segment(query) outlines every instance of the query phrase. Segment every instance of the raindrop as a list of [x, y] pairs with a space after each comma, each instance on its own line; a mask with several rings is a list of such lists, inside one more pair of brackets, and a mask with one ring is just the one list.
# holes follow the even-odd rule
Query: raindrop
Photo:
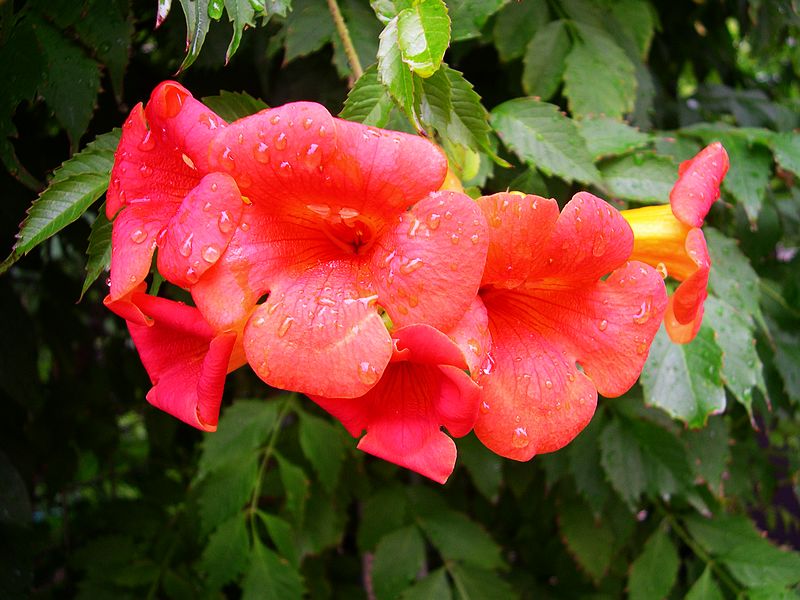
[[268, 365], [268, 361], [265, 359], [258, 364], [257, 371], [261, 378], [268, 378], [271, 373]]
[[259, 316], [254, 322], [254, 326], [258, 327], [263, 326], [266, 320], [264, 316]]
[[148, 151], [152, 150], [155, 146], [155, 140], [152, 135], [152, 131], [148, 130], [138, 146], [139, 150], [144, 151]]
[[656, 267], [656, 269], [661, 277], [662, 279], [666, 279], [668, 275], [668, 271], [666, 266], [663, 262], [659, 262]]
[[575, 381], [575, 377], [574, 374], [570, 373], [569, 373], [567, 377], [569, 382], [573, 382]]
[[192, 245], [193, 235], [194, 234], [190, 233], [183, 242], [179, 250], [180, 254], [185, 257], [190, 257], [192, 250]]
[[358, 378], [366, 385], [371, 386], [378, 382], [379, 375], [375, 368], [367, 361], [364, 361], [359, 364], [358, 371]]
[[327, 131], [325, 127], [326, 126], [320, 126], [318, 132], [320, 137], [324, 137], [326, 135]]
[[487, 414], [490, 410], [490, 406], [487, 402], [483, 401], [482, 401], [480, 406], [479, 409], [482, 415], [483, 414]]
[[607, 241], [605, 237], [601, 232], [594, 238], [592, 252], [595, 257], [599, 257], [603, 255], [607, 247]]
[[159, 231], [156, 237], [156, 242], [159, 247], [163, 245], [165, 241], [167, 233], [167, 228], [165, 227]]
[[253, 148], [253, 155], [256, 161], [263, 164], [269, 161], [268, 149], [268, 145], [261, 141], [258, 145]]
[[409, 229], [407, 233], [407, 237], [411, 238], [415, 237], [417, 231], [420, 225], [420, 221], [418, 219], [414, 218], [410, 228]]
[[415, 258], [400, 266], [400, 272], [407, 275], [412, 273], [417, 270], [423, 266], [423, 262], [421, 258]]
[[268, 306], [267, 311], [268, 314], [271, 315], [278, 309], [281, 304], [282, 306], [282, 302], [275, 302], [277, 303]]
[[110, 277], [107, 277], [106, 280], [106, 284], [109, 288], [110, 287], [112, 282]]
[[480, 345], [478, 341], [473, 338], [471, 338], [467, 340], [467, 346], [472, 353], [476, 354], [476, 355], [480, 353]]
[[204, 212], [208, 212], [213, 206], [214, 205], [210, 202], [206, 202], [203, 207]]
[[318, 166], [321, 161], [321, 155], [317, 153], [318, 148], [319, 148], [318, 144], [311, 143], [306, 152], [306, 162], [313, 167], [314, 166]]
[[582, 228], [582, 219], [580, 216], [576, 216], [574, 224], [576, 232], [579, 232]]
[[602, 319], [598, 324], [598, 328], [601, 332], [606, 330], [608, 325], [608, 321], [606, 319]]
[[240, 145], [244, 143], [244, 134], [241, 132], [240, 132], [237, 137], [237, 141]]
[[139, 244], [143, 242], [147, 239], [147, 235], [145, 231], [141, 229], [135, 229], [131, 234], [131, 239], [134, 243]]
[[441, 219], [441, 215], [435, 213], [431, 213], [427, 219], [427, 225], [430, 230], [435, 230], [439, 227]]
[[202, 113], [198, 118], [198, 122], [202, 124], [211, 130], [215, 130], [218, 126], [216, 121], [213, 116], [207, 113]]
[[545, 381], [545, 386], [547, 389], [551, 389], [553, 388], [553, 384], [551, 380], [549, 380], [549, 379]]
[[446, 211], [444, 215], [444, 218], [448, 220], [452, 219], [453, 215], [451, 211]]
[[277, 150], [284, 150], [287, 145], [287, 137], [285, 133], [281, 132], [275, 139], [274, 145]]
[[479, 241], [479, 235], [477, 234], [473, 234], [470, 238], [470, 239], [473, 244], [477, 244]]
[[245, 222], [242, 222], [240, 225], [240, 229], [243, 231], [247, 231], [249, 228], [249, 224]]
[[304, 119], [302, 124], [304, 129], [308, 130], [313, 124], [313, 119], [309, 117], [305, 119]]
[[214, 263], [219, 259], [220, 255], [220, 251], [215, 245], [209, 245], [202, 248], [201, 255], [204, 260], [209, 263]]
[[312, 212], [323, 218], [328, 218], [331, 213], [331, 206], [324, 204], [309, 204], [305, 207]]
[[290, 163], [286, 161], [282, 161], [279, 166], [280, 170], [279, 173], [283, 176], [288, 176], [291, 174], [292, 168]]
[[518, 427], [513, 430], [512, 436], [512, 445], [516, 448], [525, 448], [529, 443], [528, 435], [525, 427]]
[[234, 156], [230, 147], [226, 147], [222, 154], [224, 161], [222, 164], [223, 168], [231, 172], [235, 167], [235, 163]]
[[284, 337], [290, 328], [293, 322], [294, 322], [294, 318], [290, 316], [286, 316], [283, 320], [278, 328], [277, 333], [279, 337]]
[[222, 211], [219, 216], [218, 223], [219, 230], [224, 234], [231, 232], [234, 226], [233, 222], [230, 215], [227, 211]]
[[199, 280], [199, 276], [193, 268], [189, 267], [186, 271], [185, 277], [190, 284], [194, 284]]
[[451, 242], [453, 245], [457, 245], [458, 244], [460, 240], [460, 236], [456, 233], [453, 233], [451, 236]]
[[270, 123], [274, 125], [277, 125], [280, 121], [280, 115], [276, 115], [278, 114], [274, 115], [270, 118]]
[[634, 323], [638, 324], [642, 324], [646, 323], [650, 319], [651, 313], [652, 297], [648, 297], [641, 304], [639, 312], [636, 313], [633, 318]]
[[140, 172], [143, 177], [150, 177], [153, 173], [153, 169], [146, 164], [142, 163], [139, 169]]
[[481, 368], [482, 374], [487, 375], [491, 374], [493, 370], [496, 363], [492, 355], [491, 354], [487, 354], [486, 358]]
[[212, 183], [210, 187], [210, 188], [212, 192], [216, 192], [218, 188], [218, 187], [217, 183]]

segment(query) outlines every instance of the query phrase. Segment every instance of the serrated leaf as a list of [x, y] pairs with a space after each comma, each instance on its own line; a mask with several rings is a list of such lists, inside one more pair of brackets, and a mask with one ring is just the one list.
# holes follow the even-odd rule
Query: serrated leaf
[[602, 30], [586, 24], [577, 23], [579, 38], [573, 45], [566, 59], [566, 67], [564, 71], [564, 94], [567, 98], [570, 110], [575, 117], [582, 117], [596, 115], [618, 118], [633, 110], [637, 85], [634, 65], [622, 49]]
[[513, 600], [519, 597], [515, 590], [503, 579], [494, 572], [472, 566], [466, 567], [457, 563], [446, 566], [454, 582], [455, 596], [457, 600], [485, 600], [499, 598], [506, 600]]
[[[606, 117], [584, 118], [577, 123], [581, 135], [584, 139], [589, 152], [595, 160], [608, 157], [621, 155], [646, 145], [650, 141], [651, 136], [623, 122]], [[673, 174], [673, 179], [677, 179], [677, 166]]]
[[286, 496], [286, 509], [298, 524], [302, 523], [306, 501], [308, 497], [309, 483], [310, 483], [303, 470], [279, 454], [275, 453], [279, 469], [280, 476]]
[[106, 190], [108, 186], [110, 173], [114, 160], [114, 151], [120, 135], [119, 129], [99, 136], [83, 150], [64, 163], [55, 171], [51, 185], [34, 201], [28, 211], [28, 215], [21, 225], [13, 252], [0, 267], [0, 274], [19, 258], [56, 233], [79, 218]]
[[275, 426], [277, 426], [278, 402], [239, 400], [225, 409], [219, 421], [217, 432], [204, 438], [203, 448], [198, 467], [198, 477], [202, 477], [223, 467], [231, 462], [235, 462], [241, 457], [253, 454], [258, 447], [263, 445]]
[[412, 0], [370, 0], [370, 5], [377, 18], [385, 25], [396, 16], [401, 11], [412, 6]]
[[613, 559], [613, 554], [611, 550], [614, 544], [614, 534], [608, 523], [593, 517], [592, 512], [588, 507], [578, 500], [573, 500], [560, 507], [558, 514], [559, 529], [563, 540], [567, 548], [578, 564], [595, 582], [599, 582], [607, 571]]
[[403, 61], [399, 48], [397, 24], [397, 16], [388, 22], [381, 33], [377, 58], [378, 62], [378, 79], [384, 85], [412, 123], [418, 127], [418, 120], [414, 106], [414, 87], [412, 74], [408, 66]]
[[180, 0], [185, 17], [187, 33], [186, 38], [186, 55], [181, 65], [179, 70], [183, 71], [193, 64], [198, 57], [204, 43], [210, 25], [209, 10], [209, 0]]
[[671, 432], [645, 419], [624, 420], [627, 429], [637, 441], [642, 452], [647, 480], [648, 491], [654, 496], [670, 496], [684, 491], [692, 486], [692, 474], [685, 447]]
[[482, 567], [491, 568], [500, 568], [504, 566], [500, 548], [487, 532], [478, 524], [468, 518], [465, 514], [451, 510], [439, 510], [416, 517], [418, 523], [432, 544], [445, 560], [456, 560]]
[[676, 582], [680, 562], [677, 550], [673, 542], [663, 528], [659, 527], [646, 542], [642, 552], [633, 563], [628, 577], [628, 599], [633, 600], [651, 600], [655, 598], [666, 598]]
[[765, 582], [778, 586], [796, 585], [800, 580], [800, 554], [779, 549], [761, 535], [755, 528], [750, 520], [744, 517], [721, 514], [712, 519], [705, 519], [697, 515], [691, 515], [686, 518], [685, 523], [690, 534], [700, 545], [725, 565], [733, 577], [747, 587], [756, 587], [763, 586]]
[[235, 579], [246, 568], [249, 556], [249, 540], [246, 525], [246, 519], [244, 514], [238, 514], [220, 525], [211, 535], [200, 561], [200, 569], [207, 575], [205, 583], [210, 589], [218, 589], [226, 583]]
[[262, 110], [269, 108], [267, 104], [261, 100], [254, 97], [245, 92], [234, 92], [222, 90], [219, 95], [202, 97], [202, 102], [225, 120], [230, 122], [256, 113]]
[[401, 488], [384, 487], [366, 500], [362, 506], [361, 517], [358, 528], [357, 538], [358, 546], [362, 552], [371, 551], [383, 536], [407, 523], [407, 512], [408, 502]]
[[242, 600], [262, 600], [266, 598], [279, 598], [283, 600], [302, 599], [304, 592], [304, 587], [301, 575], [284, 559], [280, 557], [255, 538], [249, 567], [245, 575], [242, 585]]
[[292, 11], [288, 14], [285, 25], [285, 51], [284, 62], [288, 63], [296, 58], [310, 54], [314, 52], [330, 41], [335, 33], [335, 26], [325, 3], [315, 0], [294, 0]]
[[602, 429], [603, 421], [597, 414], [585, 429], [567, 446], [566, 453], [577, 490], [588, 504], [594, 516], [599, 516], [611, 493], [608, 483], [604, 480], [603, 471], [600, 463], [599, 438]]
[[687, 446], [688, 456], [696, 476], [707, 483], [714, 494], [718, 496], [722, 496], [723, 474], [730, 460], [730, 453], [727, 423], [723, 417], [710, 418], [705, 428], [695, 430], [687, 430], [683, 436]]
[[445, 569], [439, 568], [417, 582], [412, 586], [404, 590], [400, 597], [400, 600], [452, 600], [452, 593]]
[[199, 494], [200, 518], [203, 532], [210, 532], [237, 513], [242, 510], [243, 506], [250, 500], [256, 482], [260, 457], [255, 454], [241, 456], [215, 470], [202, 481]]
[[240, 43], [243, 30], [248, 26], [255, 26], [254, 20], [255, 12], [250, 0], [224, 0], [226, 10], [229, 20], [232, 24], [233, 28], [233, 35], [226, 52], [225, 62], [228, 63], [230, 59], [237, 51]]
[[508, 101], [496, 107], [491, 111], [491, 122], [503, 142], [530, 166], [534, 167], [548, 175], [556, 175], [568, 181], [577, 181], [585, 183], [595, 183], [600, 180], [600, 176], [573, 121], [561, 114], [556, 106], [529, 98], [520, 98]]
[[105, 202], [100, 208], [91, 228], [86, 252], [87, 256], [86, 273], [79, 300], [83, 298], [84, 294], [103, 272], [110, 268], [112, 223], [107, 218], [105, 212]]
[[493, 32], [494, 44], [502, 61], [506, 62], [521, 57], [524, 53], [527, 45], [537, 31], [543, 27], [549, 21], [549, 11], [546, 2], [508, 2], [496, 16]]
[[417, 0], [412, 6], [399, 12], [397, 18], [397, 30], [398, 42], [402, 59], [418, 75], [423, 78], [430, 77], [439, 67], [450, 40], [450, 21], [447, 10], [443, 0]]
[[800, 134], [793, 132], [782, 132], [774, 135], [772, 139], [772, 147], [776, 161], [780, 167], [793, 173], [800, 177]]
[[549, 23], [537, 31], [527, 46], [523, 60], [522, 86], [526, 93], [546, 100], [553, 96], [560, 86], [566, 66], [566, 58], [571, 49], [572, 45], [565, 22], [561, 19]]
[[496, 501], [503, 478], [502, 469], [503, 459], [490, 451], [472, 434], [458, 441], [458, 462], [466, 468], [474, 485], [485, 498], [491, 502]]
[[784, 390], [788, 397], [796, 403], [800, 403], [800, 370], [798, 366], [800, 362], [800, 336], [774, 327], [771, 331], [775, 346], [774, 364], [781, 376]]
[[94, 112], [97, 96], [100, 90], [100, 70], [98, 64], [86, 56], [78, 46], [62, 36], [60, 32], [45, 22], [37, 20], [33, 26], [46, 72], [46, 76], [40, 82], [38, 88], [40, 93], [66, 131], [70, 141], [73, 152], [77, 150], [81, 137], [86, 130]]
[[759, 278], [746, 256], [740, 250], [736, 241], [727, 237], [718, 231], [710, 227], [704, 227], [704, 232], [707, 242], [712, 264], [709, 276], [709, 288], [716, 296], [724, 301], [740, 313], [752, 315], [756, 322], [760, 323], [763, 319], [759, 302], [760, 291], [759, 286]]
[[622, 426], [620, 421], [615, 419], [607, 424], [600, 435], [600, 440], [601, 463], [610, 483], [631, 510], [633, 510], [646, 486], [645, 468], [637, 440], [631, 434], [627, 429]]
[[763, 375], [763, 367], [755, 347], [755, 325], [751, 316], [737, 311], [724, 301], [711, 295], [706, 299], [704, 320], [716, 332], [716, 340], [723, 353], [723, 361], [722, 376], [725, 383], [734, 396], [747, 410], [748, 414], [752, 414], [752, 389], [756, 388], [766, 395], [766, 387]]
[[723, 412], [726, 404], [725, 393], [721, 378], [722, 351], [716, 343], [713, 330], [706, 325], [701, 327], [695, 339], [690, 344], [672, 344], [662, 326], [650, 347], [650, 354], [642, 372], [641, 379], [646, 404], [660, 408], [675, 418], [682, 420], [691, 427], [703, 427], [709, 415]]
[[720, 138], [730, 158], [730, 168], [723, 182], [723, 187], [735, 198], [736, 202], [742, 205], [751, 223], [755, 223], [758, 218], [772, 171], [772, 155], [763, 145], [751, 145], [741, 137], [728, 135]]
[[724, 597], [718, 585], [712, 576], [713, 570], [709, 564], [705, 569], [700, 577], [694, 583], [687, 594], [684, 600], [724, 600]]
[[677, 168], [670, 158], [647, 152], [629, 155], [605, 161], [599, 168], [608, 189], [613, 196], [644, 203], [667, 203], [669, 199], [669, 194], [677, 178]]
[[291, 524], [283, 519], [259, 510], [258, 514], [264, 525], [270, 538], [278, 551], [295, 569], [300, 569], [300, 558], [296, 540], [295, 532]]
[[299, 441], [304, 454], [316, 472], [318, 479], [328, 493], [332, 493], [338, 482], [339, 476], [345, 455], [345, 449], [341, 435], [335, 426], [322, 419], [301, 411], [300, 416]]
[[378, 78], [377, 65], [372, 65], [361, 76], [349, 92], [342, 111], [339, 116], [345, 119], [377, 127], [386, 127], [391, 111], [394, 105], [393, 101], [386, 89], [380, 82]]
[[608, 5], [612, 15], [616, 18], [616, 22], [622, 26], [624, 30], [634, 41], [640, 57], [646, 59], [655, 30], [657, 14], [652, 4], [646, 0], [616, 0]]
[[407, 526], [388, 534], [381, 538], [375, 550], [372, 566], [372, 579], [374, 587], [375, 597], [379, 600], [389, 600], [397, 597], [413, 580], [425, 561], [425, 544], [417, 528], [413, 526]]
[[447, 7], [452, 25], [451, 41], [459, 41], [479, 37], [482, 29], [490, 17], [503, 7], [507, 0], [447, 0]]
[[313, 483], [310, 488], [305, 508], [305, 515], [302, 526], [302, 530], [298, 532], [298, 539], [301, 555], [318, 554], [327, 549], [341, 545], [347, 517], [347, 509], [341, 505], [337, 496], [328, 496], [319, 484]]

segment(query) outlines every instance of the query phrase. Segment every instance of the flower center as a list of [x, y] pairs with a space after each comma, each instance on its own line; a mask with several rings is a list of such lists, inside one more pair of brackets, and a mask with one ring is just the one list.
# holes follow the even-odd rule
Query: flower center
[[320, 218], [322, 222], [322, 230], [334, 245], [345, 252], [355, 254], [361, 254], [370, 248], [375, 238], [375, 228], [370, 220], [355, 209], [346, 207], [336, 210], [328, 205], [307, 205], [308, 209]]

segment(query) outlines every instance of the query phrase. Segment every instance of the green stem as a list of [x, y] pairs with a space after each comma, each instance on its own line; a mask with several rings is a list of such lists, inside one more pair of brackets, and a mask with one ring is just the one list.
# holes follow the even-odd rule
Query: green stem
[[334, 22], [338, 35], [342, 42], [345, 53], [353, 74], [353, 81], [357, 80], [363, 75], [363, 70], [351, 38], [348, 29], [336, 0], [327, 0], [328, 6]]

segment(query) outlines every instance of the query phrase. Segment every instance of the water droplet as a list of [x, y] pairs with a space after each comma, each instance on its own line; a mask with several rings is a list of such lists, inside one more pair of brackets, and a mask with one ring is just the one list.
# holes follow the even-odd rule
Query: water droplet
[[549, 379], [545, 381], [545, 386], [547, 389], [551, 389], [553, 388], [553, 384], [551, 380], [549, 380]]
[[201, 255], [204, 260], [209, 263], [214, 263], [219, 259], [220, 255], [220, 251], [215, 245], [209, 245], [202, 248]]
[[647, 346], [644, 342], [640, 343], [636, 346], [636, 353], [640, 355], [643, 355], [647, 350]]
[[193, 234], [191, 232], [185, 239], [182, 244], [179, 250], [180, 254], [185, 257], [189, 257], [191, 255], [192, 249]]
[[595, 257], [599, 257], [603, 255], [607, 247], [607, 241], [605, 237], [601, 232], [594, 238], [593, 243], [592, 252]]
[[367, 361], [364, 361], [359, 364], [358, 371], [358, 378], [366, 385], [372, 386], [379, 380], [379, 375], [375, 368]]
[[230, 147], [226, 147], [222, 154], [222, 157], [224, 160], [222, 164], [223, 168], [231, 172], [235, 167], [235, 161], [234, 156]]
[[396, 254], [396, 250], [392, 250], [391, 252], [387, 253], [387, 254], [384, 258], [382, 264], [384, 268], [389, 266], [389, 265], [394, 258]]
[[106, 286], [110, 287], [112, 282], [110, 277], [107, 277], [106, 280]]
[[267, 143], [261, 142], [253, 148], [253, 155], [256, 161], [263, 164], [269, 161], [268, 147]]
[[264, 316], [260, 316], [253, 322], [254, 326], [259, 327], [263, 326], [266, 320]]
[[528, 435], [525, 427], [518, 427], [513, 430], [512, 436], [512, 445], [516, 448], [525, 448], [529, 443]]
[[642, 303], [638, 312], [634, 315], [633, 319], [634, 323], [639, 324], [643, 324], [647, 322], [651, 316], [652, 297], [648, 297]]
[[240, 228], [241, 230], [246, 232], [249, 228], [249, 224], [245, 222], [243, 222], [240, 224]]
[[214, 205], [210, 202], [206, 202], [203, 207], [203, 211], [207, 212], [210, 211], [213, 206]]
[[148, 130], [145, 134], [138, 146], [139, 150], [144, 151], [148, 151], [152, 150], [155, 146], [155, 140], [152, 135], [152, 131]]
[[304, 129], [308, 130], [313, 124], [313, 119], [309, 117], [307, 117], [307, 118], [303, 120], [302, 125]]
[[477, 355], [480, 354], [480, 345], [478, 341], [473, 338], [471, 338], [467, 340], [467, 346], [471, 352], [472, 352]]
[[575, 381], [575, 377], [574, 374], [570, 373], [569, 373], [567, 377], [569, 382], [573, 382]]
[[576, 216], [574, 224], [576, 232], [579, 232], [582, 228], [582, 219], [580, 216]]
[[487, 414], [490, 410], [490, 406], [487, 402], [483, 401], [482, 401], [479, 408], [481, 414]]
[[478, 234], [474, 234], [470, 237], [470, 241], [474, 244], [477, 244], [479, 241], [479, 236]]
[[287, 137], [285, 133], [281, 132], [275, 139], [274, 143], [276, 150], [284, 150], [287, 145]]
[[599, 321], [597, 326], [600, 331], [604, 331], [606, 330], [608, 325], [608, 321], [605, 319], [603, 319]]
[[423, 266], [423, 262], [421, 258], [415, 258], [400, 266], [400, 272], [407, 275], [412, 273], [417, 270]]
[[135, 229], [131, 234], [131, 239], [134, 243], [139, 244], [143, 242], [147, 239], [147, 234], [144, 230], [140, 229]]
[[321, 154], [317, 153], [318, 148], [319, 148], [318, 144], [311, 143], [306, 152], [306, 163], [313, 167], [316, 166], [321, 166], [320, 163], [322, 158]]
[[222, 211], [219, 216], [218, 223], [219, 230], [224, 234], [226, 234], [232, 231], [234, 227], [234, 224], [230, 215], [227, 211]]
[[329, 217], [331, 213], [331, 206], [324, 204], [309, 204], [305, 207], [312, 212], [325, 219]]
[[452, 219], [453, 215], [451, 211], [446, 211], [444, 215], [444, 218], [448, 220]]
[[578, 402], [581, 406], [585, 405], [586, 401], [585, 397], [581, 396], [580, 395]]
[[324, 125], [319, 127], [318, 133], [320, 137], [324, 137], [326, 135], [327, 131]]
[[279, 174], [286, 177], [287, 176], [291, 175], [292, 168], [290, 163], [286, 161], [282, 161], [279, 166]]
[[354, 220], [360, 216], [360, 212], [356, 209], [347, 207], [342, 207], [338, 212], [341, 219], [346, 223]]
[[278, 328], [277, 333], [278, 337], [284, 337], [290, 328], [293, 322], [294, 322], [294, 318], [290, 316], [286, 316], [283, 320]]
[[210, 188], [212, 192], [216, 192], [218, 188], [218, 187], [217, 183], [212, 183], [210, 187]]
[[460, 241], [460, 237], [457, 233], [453, 233], [451, 236], [451, 242], [453, 245], [457, 245]]
[[408, 238], [414, 238], [420, 225], [420, 221], [418, 219], [414, 218], [410, 227], [407, 233]]
[[668, 275], [668, 271], [666, 266], [663, 262], [659, 262], [656, 267], [656, 269], [661, 277], [662, 279], [666, 279]]
[[163, 245], [165, 241], [167, 233], [167, 229], [166, 227], [161, 229], [158, 233], [156, 237], [156, 243], [159, 247]]
[[430, 230], [435, 230], [439, 227], [441, 219], [441, 215], [434, 213], [430, 213], [427, 219], [427, 225]]
[[491, 354], [487, 354], [486, 358], [482, 366], [481, 365], [481, 370], [482, 374], [487, 375], [491, 374], [496, 364], [494, 359]]
[[185, 276], [187, 280], [190, 284], [194, 284], [199, 280], [199, 276], [193, 268], [189, 267], [186, 271]]
[[280, 115], [276, 115], [278, 114], [274, 115], [270, 118], [270, 123], [274, 125], [276, 125], [280, 122], [281, 118]]
[[258, 375], [262, 378], [268, 378], [271, 373], [270, 369], [268, 365], [268, 361], [265, 359], [259, 363], [257, 367], [257, 371]]

